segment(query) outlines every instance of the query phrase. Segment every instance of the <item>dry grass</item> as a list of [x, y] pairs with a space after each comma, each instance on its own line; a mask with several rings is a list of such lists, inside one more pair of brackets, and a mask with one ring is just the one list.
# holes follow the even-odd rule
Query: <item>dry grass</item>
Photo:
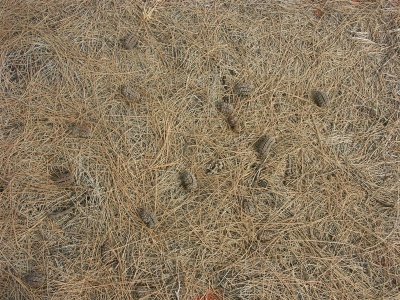
[[[399, 171], [400, 167], [400, 21], [398, 1], [259, 1], [209, 1], [3, 0], [0, 4], [0, 135], [0, 299], [198, 299], [210, 290], [208, 298], [246, 299], [398, 299], [400, 291]], [[264, 159], [255, 151], [254, 144], [263, 135], [275, 140]], [[314, 90], [324, 92], [330, 100], [319, 108], [309, 94]], [[196, 188], [183, 188], [181, 173], [194, 174]], [[222, 102], [230, 103], [233, 110], [226, 117], [217, 109]]]

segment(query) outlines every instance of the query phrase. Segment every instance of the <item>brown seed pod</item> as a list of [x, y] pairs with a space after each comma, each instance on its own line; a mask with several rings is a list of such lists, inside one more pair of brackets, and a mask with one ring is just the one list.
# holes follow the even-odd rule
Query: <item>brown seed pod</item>
[[121, 90], [121, 94], [124, 98], [130, 102], [136, 101], [136, 102], [140, 101], [141, 97], [140, 93], [136, 90], [132, 88], [133, 87], [127, 85], [123, 85], [120, 89]]
[[51, 173], [51, 180], [55, 183], [61, 186], [66, 186], [70, 185], [74, 183], [74, 177], [72, 173], [66, 168], [62, 167], [57, 167], [53, 169]]
[[154, 214], [151, 212], [143, 208], [139, 208], [138, 211], [139, 216], [144, 223], [145, 223], [147, 227], [152, 228], [153, 228], [156, 226], [157, 222], [157, 220]]
[[229, 115], [233, 114], [234, 110], [233, 106], [231, 104], [224, 101], [220, 101], [216, 102], [216, 107], [219, 112], [225, 116], [231, 116]]
[[268, 186], [268, 182], [266, 180], [262, 179], [261, 178], [258, 182], [258, 186], [261, 188], [267, 188]]
[[298, 168], [298, 164], [294, 156], [290, 155], [289, 154], [286, 160], [286, 165], [283, 178], [283, 182], [282, 183], [286, 186], [294, 180], [299, 176], [298, 172], [299, 166]]
[[127, 50], [131, 50], [137, 47], [138, 45], [138, 39], [136, 35], [132, 33], [131, 33], [126, 36], [126, 37], [121, 40], [121, 44], [123, 48]]
[[212, 174], [216, 174], [220, 172], [224, 169], [225, 165], [223, 161], [221, 160], [214, 160], [210, 162], [209, 162], [206, 169], [206, 173], [212, 175]]
[[45, 285], [46, 279], [44, 275], [44, 274], [34, 271], [32, 271], [28, 273], [23, 277], [24, 282], [28, 285], [33, 288], [39, 288]]
[[68, 127], [68, 131], [71, 135], [82, 138], [86, 138], [91, 137], [92, 133], [92, 128], [90, 124], [89, 123], [81, 122], [80, 123], [76, 122], [71, 122]]
[[275, 143], [275, 139], [266, 135], [262, 135], [256, 142], [255, 145], [255, 149], [258, 153], [260, 157], [264, 158], [264, 157], [268, 156], [269, 152], [270, 152], [271, 148]]
[[234, 93], [239, 96], [242, 97], [246, 97], [250, 95], [253, 89], [253, 86], [249, 84], [245, 83], [237, 83], [234, 87]]
[[240, 130], [240, 124], [238, 118], [235, 114], [232, 114], [227, 117], [227, 123], [232, 131], [237, 132], [241, 131]]
[[180, 178], [182, 186], [187, 190], [193, 190], [197, 188], [197, 181], [194, 175], [188, 171], [184, 171], [180, 173]]
[[311, 93], [311, 97], [315, 104], [319, 107], [323, 107], [327, 105], [329, 101], [327, 94], [321, 91], [316, 90], [312, 90]]
[[248, 199], [241, 197], [240, 196], [239, 200], [241, 203], [242, 208], [245, 213], [249, 215], [253, 215], [256, 211], [256, 208], [252, 202]]

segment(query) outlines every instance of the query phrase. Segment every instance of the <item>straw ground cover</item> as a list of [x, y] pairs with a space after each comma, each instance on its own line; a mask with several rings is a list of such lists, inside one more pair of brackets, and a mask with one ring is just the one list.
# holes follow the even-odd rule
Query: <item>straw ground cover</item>
[[342, 299], [398, 299], [400, 284], [399, 196], [400, 70], [400, 22], [398, 1], [73, 1], [22, 1], [2, 0], [0, 4], [0, 162], [0, 299], [189, 299]]

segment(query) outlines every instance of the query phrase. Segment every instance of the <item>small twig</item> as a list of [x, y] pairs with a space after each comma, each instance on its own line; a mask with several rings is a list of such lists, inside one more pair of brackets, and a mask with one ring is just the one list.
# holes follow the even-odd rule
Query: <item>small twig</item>
[[179, 300], [180, 300], [180, 294], [179, 296], [181, 287], [180, 282], [178, 277], [178, 289], [179, 290], [175, 291], [176, 299]]

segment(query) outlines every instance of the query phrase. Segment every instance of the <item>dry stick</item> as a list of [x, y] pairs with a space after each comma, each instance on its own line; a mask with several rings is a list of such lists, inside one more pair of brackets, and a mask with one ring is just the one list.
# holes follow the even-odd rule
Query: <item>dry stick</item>
[[179, 278], [179, 274], [178, 277], [178, 289], [179, 290], [175, 291], [176, 299], [179, 300], [180, 300], [180, 293], [181, 287]]

